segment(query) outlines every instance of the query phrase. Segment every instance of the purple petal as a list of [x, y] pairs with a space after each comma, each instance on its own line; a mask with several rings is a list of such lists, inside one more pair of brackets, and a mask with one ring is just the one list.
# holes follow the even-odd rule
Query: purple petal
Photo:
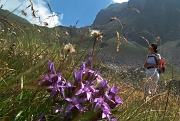
[[68, 98], [65, 98], [66, 101], [71, 102], [72, 102], [72, 99], [67, 97]]
[[102, 118], [106, 118], [107, 117], [109, 121], [110, 121], [110, 113], [111, 115], [110, 109], [106, 108], [103, 108]]
[[53, 97], [57, 94], [57, 90], [53, 89], [51, 93], [51, 97]]
[[84, 98], [79, 98], [78, 101], [78, 103], [81, 103], [86, 101], [86, 99]]
[[87, 92], [87, 99], [89, 100], [91, 97], [91, 92]]
[[115, 118], [112, 118], [111, 121], [119, 121]]
[[124, 103], [123, 102], [117, 94], [115, 97], [115, 102], [120, 104]]
[[98, 88], [106, 88], [107, 86], [107, 82], [104, 78], [103, 81], [99, 84]]
[[93, 102], [97, 102], [98, 100], [98, 98], [95, 98]]
[[112, 96], [107, 94], [106, 92], [105, 96], [107, 99], [113, 103], [116, 103], [112, 100]]
[[94, 92], [98, 92], [97, 91], [93, 85], [91, 87], [90, 85], [90, 89]]
[[116, 94], [118, 92], [118, 88], [114, 86], [114, 83], [110, 89], [109, 88], [110, 93]]
[[82, 93], [82, 89], [79, 89], [76, 93], [75, 95], [78, 95]]
[[106, 118], [107, 117], [109, 121], [110, 121], [110, 115], [109, 114], [105, 114], [103, 111], [102, 116], [102, 118]]
[[54, 66], [54, 62], [48, 61], [48, 72], [51, 72], [52, 71], [55, 75], [56, 73]]
[[77, 104], [75, 105], [77, 109], [81, 110], [82, 108], [83, 107], [79, 104]]
[[89, 57], [88, 60], [88, 67], [91, 68], [92, 66], [92, 57]]
[[96, 104], [94, 110], [95, 113], [100, 107], [101, 109], [101, 104], [97, 103]]
[[66, 113], [68, 113], [74, 106], [75, 105], [69, 104], [66, 109]]
[[44, 117], [45, 119], [45, 116], [43, 112], [38, 118], [38, 121], [41, 121]]
[[80, 70], [85, 70], [85, 62], [81, 62], [80, 66]]
[[83, 89], [85, 87], [83, 83], [81, 81], [81, 88]]
[[74, 73], [74, 75], [75, 81], [80, 82], [78, 81], [82, 80], [83, 71], [77, 71], [75, 68]]
[[102, 105], [105, 106], [103, 107], [110, 110], [110, 107], [109, 106], [105, 101]]
[[103, 112], [102, 114], [102, 118], [106, 118], [107, 117], [105, 113]]

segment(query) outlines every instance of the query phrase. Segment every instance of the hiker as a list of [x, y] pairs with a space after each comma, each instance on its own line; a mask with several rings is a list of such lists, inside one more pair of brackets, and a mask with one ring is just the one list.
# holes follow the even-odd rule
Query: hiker
[[148, 47], [148, 51], [149, 49], [150, 54], [148, 54], [146, 61], [144, 65], [144, 66], [146, 69], [146, 81], [144, 86], [145, 96], [151, 95], [152, 93], [152, 95], [155, 94], [156, 90], [159, 77], [159, 74], [157, 69], [160, 68], [161, 68], [161, 64], [160, 60], [161, 58], [160, 54], [157, 54], [158, 50], [157, 52], [157, 44], [153, 43], [154, 44], [150, 44]]

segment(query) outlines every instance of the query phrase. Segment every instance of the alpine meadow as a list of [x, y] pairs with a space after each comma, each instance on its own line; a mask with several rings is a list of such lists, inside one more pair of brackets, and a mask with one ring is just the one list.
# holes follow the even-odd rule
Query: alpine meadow
[[[130, 0], [121, 4], [112, 4], [98, 13], [92, 25], [79, 28], [75, 25], [67, 27], [61, 25], [50, 27], [48, 22], [37, 16], [38, 11], [33, 7], [32, 0], [29, 0], [29, 6], [25, 6], [20, 12], [22, 17], [16, 15], [11, 11], [0, 8], [0, 103], [0, 120], [5, 121], [179, 121], [180, 119], [180, 39], [179, 32], [180, 28], [180, 24], [179, 20], [180, 16], [179, 11], [180, 2], [176, 0]], [[152, 83], [146, 78], [144, 65], [148, 52], [147, 46], [155, 42], [158, 46], [158, 51], [164, 59], [166, 66], [165, 72], [161, 74], [159, 79], [156, 93], [148, 96], [144, 95], [144, 85]], [[24, 18], [30, 16], [34, 19], [40, 20], [38, 24], [33, 24]], [[49, 19], [57, 16], [52, 10], [50, 5], [47, 0], [46, 3], [52, 15], [46, 17]], [[31, 10], [30, 14], [26, 13], [27, 9]]]

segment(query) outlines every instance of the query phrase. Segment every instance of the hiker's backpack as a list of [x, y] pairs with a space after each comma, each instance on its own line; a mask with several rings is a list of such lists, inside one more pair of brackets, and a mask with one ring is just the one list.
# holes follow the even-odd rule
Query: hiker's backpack
[[160, 74], [165, 72], [165, 70], [166, 68], [164, 59], [161, 57], [160, 62], [161, 60], [161, 69], [158, 69], [158, 71]]
[[[164, 73], [166, 68], [164, 59], [161, 57], [160, 62], [161, 60], [161, 68], [159, 69], [157, 69], [159, 74], [160, 74]], [[157, 54], [155, 54], [154, 58], [157, 65], [158, 65], [158, 63]], [[150, 57], [149, 55], [148, 57]], [[152, 56], [151, 55], [151, 57], [152, 57]]]

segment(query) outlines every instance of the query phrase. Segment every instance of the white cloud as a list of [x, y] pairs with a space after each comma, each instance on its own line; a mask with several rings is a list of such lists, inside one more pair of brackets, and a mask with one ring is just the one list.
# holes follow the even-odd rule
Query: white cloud
[[[3, 9], [6, 9], [10, 11], [15, 11], [12, 13], [14, 13], [26, 19], [32, 23], [35, 24], [39, 25], [43, 25], [42, 21], [43, 22], [47, 22], [48, 23], [48, 27], [54, 27], [56, 25], [60, 25], [62, 24], [61, 21], [63, 18], [63, 14], [59, 15], [55, 13], [51, 13], [46, 2], [42, 0], [32, 0], [34, 4], [33, 5], [34, 10], [37, 10], [36, 14], [35, 12], [36, 17], [40, 17], [41, 24], [39, 21], [39, 18], [33, 18], [31, 8], [31, 7], [27, 8], [27, 9], [25, 8], [32, 4], [30, 2], [29, 0], [1, 0], [0, 3], [0, 5], [3, 5]], [[24, 10], [27, 14], [27, 16], [22, 15], [21, 10]]]
[[112, 0], [113, 3], [117, 3], [128, 2], [128, 0]]

